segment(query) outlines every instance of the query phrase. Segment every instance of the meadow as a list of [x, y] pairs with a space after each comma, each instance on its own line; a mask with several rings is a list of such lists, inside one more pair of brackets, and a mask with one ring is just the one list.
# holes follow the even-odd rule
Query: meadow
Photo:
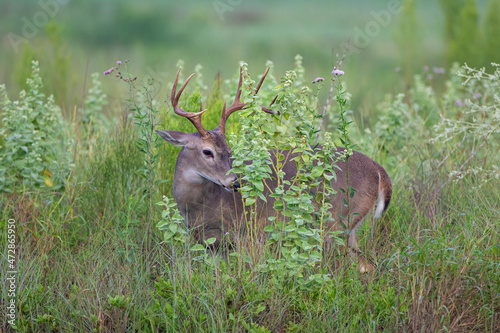
[[[30, 20], [41, 10], [40, 3], [29, 1], [19, 4], [1, 3], [0, 8], [5, 14], [0, 66], [0, 129], [0, 243], [2, 258], [1, 332], [45, 332], [500, 332], [500, 68], [485, 54], [494, 41], [484, 28], [484, 47], [463, 59], [445, 40], [446, 21], [438, 3], [409, 1], [384, 25], [372, 14], [391, 9], [386, 1], [317, 1], [315, 8], [297, 1], [288, 7], [284, 2], [188, 2], [181, 4], [155, 0], [141, 5], [132, 1], [85, 2], [60, 1], [50, 20], [16, 50], [7, 36], [10, 31], [22, 36], [23, 16]], [[264, 231], [255, 229], [249, 221], [238, 233], [240, 238], [231, 250], [215, 252], [196, 242], [177, 211], [172, 194], [172, 180], [179, 147], [169, 145], [155, 133], [155, 128], [193, 132], [192, 124], [173, 113], [168, 94], [180, 65], [182, 82], [191, 72], [197, 73], [181, 98], [181, 108], [196, 112], [203, 100], [205, 128], [213, 129], [218, 124], [223, 104], [234, 99], [240, 65], [245, 70], [244, 97], [268, 66], [271, 70], [252, 107], [229, 118], [228, 137], [236, 162], [251, 158], [255, 165], [266, 165], [265, 151], [279, 147], [302, 149], [305, 187], [278, 194], [284, 205], [278, 208], [294, 217], [285, 225], [275, 221]], [[393, 182], [393, 197], [387, 211], [376, 221], [371, 214], [357, 233], [361, 251], [377, 268], [370, 274], [363, 273], [342, 247], [349, 232], [348, 221], [343, 232], [327, 235], [318, 228], [328, 219], [346, 219], [350, 217], [321, 215], [307, 189], [319, 175], [329, 175], [331, 168], [314, 169], [316, 156], [305, 148], [314, 143], [320, 121], [319, 141], [326, 146], [339, 145], [362, 152], [385, 167]], [[241, 167], [234, 172], [248, 180], [242, 190], [248, 207], [258, 196], [264, 171]], [[364, 48], [356, 40], [356, 33], [374, 21], [381, 29]], [[489, 22], [487, 18], [495, 1], [477, 1], [481, 22]], [[277, 94], [274, 116], [261, 112], [259, 105], [268, 105]], [[337, 245], [330, 254], [323, 251], [323, 237], [331, 237]], [[345, 55], [342, 75], [329, 74]], [[415, 41], [413, 50], [404, 42]]]

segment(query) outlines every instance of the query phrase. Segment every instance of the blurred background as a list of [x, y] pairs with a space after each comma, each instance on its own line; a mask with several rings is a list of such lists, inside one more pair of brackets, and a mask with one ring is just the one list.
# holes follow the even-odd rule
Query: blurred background
[[[202, 64], [205, 83], [211, 85], [216, 74], [220, 72], [226, 78], [235, 75], [241, 59], [249, 63], [251, 72], [262, 72], [267, 60], [273, 60], [278, 77], [293, 66], [295, 54], [304, 56], [304, 65], [311, 80], [319, 76], [328, 77], [339, 56], [348, 48], [343, 66], [347, 88], [352, 94], [352, 106], [358, 117], [368, 117], [375, 104], [383, 100], [384, 94], [407, 89], [414, 74], [421, 74], [438, 86], [442, 84], [452, 62], [467, 63], [471, 66], [489, 66], [489, 62], [500, 62], [500, 0], [320, 0], [310, 1], [220, 0], [208, 1], [194, 0], [182, 1], [156, 0], [143, 1], [121, 0], [37, 0], [11, 1], [1, 0], [0, 5], [0, 83], [5, 83], [11, 97], [23, 88], [31, 67], [30, 60], [39, 60], [46, 91], [54, 95], [67, 116], [80, 101], [91, 73], [103, 72], [119, 61], [129, 60], [130, 71], [140, 78], [154, 77], [168, 85], [175, 74], [178, 60], [183, 59], [187, 72], [192, 72], [196, 64]], [[105, 92], [118, 99], [122, 98], [116, 87], [117, 81], [103, 77]]]

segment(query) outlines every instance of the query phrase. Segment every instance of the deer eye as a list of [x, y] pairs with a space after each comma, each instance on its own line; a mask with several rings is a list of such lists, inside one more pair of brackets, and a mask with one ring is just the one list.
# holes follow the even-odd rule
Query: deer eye
[[213, 156], [211, 151], [207, 149], [204, 149], [203, 152], [204, 155], [208, 157]]

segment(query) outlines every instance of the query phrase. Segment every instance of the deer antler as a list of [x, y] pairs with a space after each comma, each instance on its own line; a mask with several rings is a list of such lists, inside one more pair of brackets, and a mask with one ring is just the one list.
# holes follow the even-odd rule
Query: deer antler
[[179, 90], [177, 94], [176, 93], [178, 81], [181, 68], [179, 68], [174, 84], [172, 88], [171, 97], [171, 103], [174, 109], [174, 112], [178, 115], [187, 118], [195, 127], [201, 135], [204, 138], [208, 136], [208, 132], [203, 126], [201, 122], [201, 117], [204, 112], [208, 110], [202, 110], [202, 104], [200, 101], [200, 112], [192, 113], [186, 111], [182, 109], [178, 106], [179, 99], [182, 93], [190, 80], [194, 75], [194, 73], [189, 76]]
[[[225, 128], [226, 122], [230, 115], [235, 112], [240, 110], [244, 110], [249, 103], [244, 103], [240, 101], [241, 93], [241, 89], [243, 77], [243, 70], [240, 66], [240, 71], [239, 82], [235, 99], [232, 105], [226, 108], [226, 102], [224, 105], [222, 114], [219, 123], [219, 131], [225, 134]], [[260, 80], [253, 94], [256, 95], [260, 89], [270, 69], [271, 68], [267, 68], [267, 69]], [[274, 111], [268, 108], [268, 107], [262, 106], [262, 110], [267, 113], [274, 114]], [[277, 95], [273, 100], [269, 107], [275, 102]]]

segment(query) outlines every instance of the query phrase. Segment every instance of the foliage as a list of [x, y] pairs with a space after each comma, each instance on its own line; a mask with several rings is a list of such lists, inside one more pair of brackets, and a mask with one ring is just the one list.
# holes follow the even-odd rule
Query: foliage
[[485, 24], [485, 30], [484, 35], [486, 43], [485, 58], [488, 62], [500, 63], [500, 55], [498, 51], [500, 48], [500, 39], [498, 35], [498, 31], [500, 31], [500, 0], [490, 0], [486, 11]]
[[[375, 258], [379, 268], [372, 274], [361, 274], [342, 255], [322, 260], [320, 268], [309, 266], [313, 251], [318, 251], [317, 235], [297, 224], [311, 219], [303, 213], [318, 198], [304, 192], [299, 184], [292, 192], [279, 194], [284, 210], [292, 213], [288, 231], [277, 229], [266, 233], [267, 241], [265, 247], [257, 240], [240, 239], [233, 250], [210, 251], [205, 244], [193, 245], [172, 200], [162, 201], [161, 207], [169, 208], [152, 220], [162, 228], [147, 229], [149, 203], [143, 200], [149, 181], [135, 173], [143, 168], [147, 155], [135, 147], [141, 133], [125, 107], [119, 123], [109, 131], [95, 127], [96, 148], [91, 160], [83, 149], [75, 151], [77, 164], [64, 194], [56, 201], [27, 197], [0, 195], [0, 248], [7, 249], [7, 219], [16, 219], [17, 268], [16, 329], [20, 331], [145, 331], [211, 332], [444, 331], [498, 331], [498, 314], [500, 310], [500, 242], [498, 181], [493, 166], [498, 164], [498, 137], [499, 73], [453, 66], [442, 93], [433, 81], [419, 76], [405, 93], [390, 95], [375, 110], [377, 117], [368, 131], [350, 124], [348, 98], [344, 83], [335, 86], [337, 105], [331, 108], [329, 119], [336, 119], [344, 109], [344, 117], [334, 123], [344, 133], [342, 139], [384, 166], [393, 179], [394, 195], [390, 206], [380, 222], [373, 226], [367, 223], [358, 232], [360, 248]], [[307, 183], [315, 172], [330, 172], [327, 165], [308, 167], [305, 160], [324, 159], [329, 149], [308, 151], [308, 143], [314, 143], [317, 128], [318, 86], [305, 89], [299, 75], [301, 60], [297, 59], [296, 69], [287, 73], [278, 83], [271, 72], [262, 90], [239, 124], [235, 121], [229, 128], [233, 131], [231, 146], [243, 154], [245, 150], [232, 141], [262, 139], [270, 146], [284, 143], [299, 151], [300, 180]], [[204, 120], [207, 127], [215, 126], [227, 91], [234, 95], [237, 78], [237, 72], [225, 85], [219, 78], [204, 104], [209, 109]], [[260, 194], [256, 180], [266, 176], [273, 165], [264, 159], [248, 170], [248, 199]], [[186, 130], [191, 125], [169, 116], [170, 110], [158, 102], [160, 127]], [[183, 108], [197, 111], [203, 91], [198, 88], [185, 95]], [[166, 146], [153, 148], [153, 153], [159, 153], [156, 168], [175, 163], [175, 152], [166, 154]], [[154, 200], [159, 202], [159, 178], [171, 179], [173, 172], [155, 170]], [[268, 105], [277, 93], [281, 97], [274, 109], [281, 114], [264, 115], [257, 105]], [[293, 238], [299, 243], [288, 248], [288, 262], [277, 256], [280, 246]], [[264, 158], [264, 149], [256, 146], [246, 147], [247, 153]], [[251, 99], [252, 76], [245, 77], [245, 98]], [[311, 226], [316, 226], [324, 218], [316, 210]], [[321, 141], [325, 145], [332, 144], [333, 138], [325, 133]], [[75, 140], [86, 141], [81, 131], [74, 133]], [[2, 320], [0, 328], [8, 332], [11, 328]], [[71, 128], [75, 125], [63, 122], [61, 128]], [[3, 294], [0, 303], [5, 304], [10, 300]], [[0, 275], [0, 284], [6, 285], [5, 275]]]
[[44, 78], [44, 84], [41, 90], [48, 95], [53, 95], [55, 103], [63, 109], [63, 115], [75, 102], [75, 94], [74, 90], [78, 89], [78, 94], [81, 94], [81, 87], [74, 84], [72, 75], [75, 71], [72, 67], [72, 61], [74, 64], [74, 57], [71, 52], [69, 46], [63, 41], [62, 34], [62, 26], [55, 20], [51, 20], [43, 27], [44, 33], [42, 38], [33, 40], [31, 43], [21, 43], [15, 47], [16, 53], [21, 52], [20, 58], [15, 57], [13, 62], [14, 64], [12, 72], [14, 83], [20, 90], [28, 90], [26, 79], [32, 71], [31, 68], [31, 62], [36, 60], [45, 65], [41, 69], [41, 74]]
[[[158, 85], [151, 77], [141, 86], [137, 87], [135, 83], [138, 77], [128, 72], [127, 61], [124, 61], [123, 67], [121, 61], [117, 61], [115, 66], [104, 72], [104, 75], [109, 75], [115, 71], [118, 78], [128, 85], [129, 95], [128, 101], [130, 110], [138, 130], [138, 138], [136, 138], [136, 147], [143, 153], [144, 159], [143, 167], [137, 170], [137, 174], [143, 177], [147, 182], [147, 188], [144, 188], [144, 196], [141, 198], [148, 202], [148, 211], [147, 228], [149, 229], [152, 223], [153, 217], [155, 212], [153, 208], [154, 196], [153, 190], [157, 182], [155, 175], [156, 164], [158, 160], [158, 153], [157, 148], [163, 143], [161, 139], [155, 132], [155, 128], [159, 122], [158, 116], [159, 114], [158, 102], [155, 100], [158, 93]], [[150, 234], [148, 231], [148, 239]]]
[[[436, 133], [431, 142], [451, 143], [455, 146], [449, 154], [460, 148], [465, 156], [460, 159], [462, 166], [454, 165], [450, 173], [449, 178], [461, 179], [468, 174], [472, 174], [477, 177], [483, 182], [500, 180], [500, 160], [495, 152], [499, 149], [500, 133], [500, 65], [494, 64], [495, 70], [493, 74], [486, 73], [484, 68], [479, 70], [464, 66], [464, 71], [456, 74], [464, 78], [464, 83], [466, 94], [464, 105], [465, 109], [461, 119], [450, 118], [446, 115], [441, 117], [441, 122], [435, 127]], [[481, 155], [484, 159], [482, 165], [468, 166], [472, 158], [477, 158]], [[482, 148], [494, 153], [483, 152]], [[465, 146], [461, 145], [465, 142]]]
[[414, 67], [420, 57], [418, 50], [419, 41], [417, 36], [418, 30], [417, 26], [416, 0], [404, 0], [402, 4], [403, 8], [399, 22], [399, 26], [395, 34], [395, 39], [398, 45], [403, 65], [405, 80], [408, 84], [411, 79]]
[[401, 182], [403, 187], [409, 189], [410, 200], [417, 206], [426, 217], [436, 223], [446, 194], [449, 190], [450, 182], [468, 178], [469, 186], [480, 187], [489, 182], [498, 182], [498, 141], [498, 65], [493, 74], [486, 73], [484, 69], [478, 70], [465, 66], [460, 70], [456, 65], [451, 69], [452, 76], [445, 83], [446, 88], [441, 98], [437, 100], [438, 93], [432, 85], [424, 82], [417, 75], [408, 96], [400, 94], [395, 97], [388, 95], [387, 102], [378, 106], [383, 113], [371, 131], [365, 131], [369, 134], [375, 133], [376, 143], [365, 136], [359, 136], [358, 141], [364, 151], [375, 153], [380, 150], [386, 155], [384, 166], [397, 170], [391, 177], [395, 183]]
[[[465, 63], [473, 67], [475, 66], [488, 65], [492, 62], [499, 62], [498, 50], [500, 46], [500, 40], [497, 33], [499, 27], [500, 3], [498, 0], [489, 0], [486, 10], [486, 16], [484, 20], [480, 20], [480, 16], [478, 6], [476, 0], [441, 0], [441, 4], [445, 17], [446, 24], [445, 35], [447, 59], [450, 64], [454, 62]], [[478, 50], [485, 50], [485, 52], [478, 52]]]
[[458, 33], [457, 28], [460, 15], [456, 14], [460, 13], [464, 5], [464, 0], [440, 0], [441, 7], [444, 14], [445, 20], [445, 34], [444, 39], [447, 46], [446, 53], [447, 59], [449, 63], [456, 61], [456, 51], [459, 46]]
[[181, 244], [186, 242], [187, 231], [185, 230], [184, 219], [180, 214], [175, 202], [170, 199], [166, 196], [163, 196], [163, 201], [156, 204], [165, 207], [161, 213], [162, 219], [157, 225], [158, 229], [163, 232], [163, 238], [165, 242], [173, 244]]
[[63, 127], [61, 110], [54, 102], [52, 95], [47, 98], [41, 91], [43, 84], [39, 72], [38, 62], [32, 61], [32, 77], [27, 79], [28, 91], [22, 90], [19, 95], [20, 101], [11, 101], [8, 97], [4, 85], [0, 85], [0, 92], [2, 96], [2, 126], [0, 130], [0, 192], [35, 191], [40, 188], [51, 188], [56, 191], [63, 188], [71, 165], [71, 160], [63, 141]]
[[440, 0], [440, 4], [445, 16], [445, 39], [449, 41], [456, 39], [456, 21], [458, 17], [456, 14], [460, 12], [460, 10], [463, 6], [465, 0]]
[[[94, 149], [100, 144], [97, 141], [102, 133], [111, 134], [114, 123], [105, 115], [104, 108], [108, 103], [107, 95], [102, 91], [102, 84], [99, 78], [99, 73], [94, 73], [91, 75], [92, 83], [84, 99], [83, 107], [78, 109], [78, 120], [77, 122], [76, 107], [73, 116], [76, 119], [72, 129], [73, 139], [76, 146], [75, 150], [79, 151], [79, 156], [85, 156], [84, 162], [92, 161], [94, 153]], [[78, 140], [78, 136], [84, 137], [84, 140]]]
[[476, 50], [482, 47], [482, 38], [479, 23], [479, 14], [477, 8], [476, 0], [466, 0], [460, 12], [455, 29], [457, 29], [456, 35], [457, 39], [452, 52], [454, 53], [453, 61], [457, 61], [460, 63], [468, 63], [474, 66], [481, 64], [482, 60]]
[[89, 89], [84, 101], [84, 108], [80, 111], [81, 115], [81, 122], [88, 133], [92, 133], [100, 131], [109, 132], [111, 124], [110, 121], [106, 116], [104, 112], [104, 106], [108, 104], [107, 96], [102, 89], [102, 84], [99, 78], [99, 73], [94, 73], [91, 75], [92, 85]]
[[[305, 288], [313, 285], [315, 280], [326, 281], [327, 277], [321, 274], [313, 274], [312, 269], [321, 262], [324, 225], [333, 218], [328, 211], [330, 207], [329, 198], [335, 194], [329, 182], [335, 177], [334, 163], [346, 157], [342, 155], [336, 155], [333, 149], [334, 145], [330, 135], [326, 135], [323, 149], [315, 149], [314, 144], [318, 123], [315, 99], [309, 99], [310, 89], [304, 85], [304, 69], [302, 65], [302, 57], [297, 56], [294, 70], [286, 72], [277, 88], [267, 85], [261, 88], [262, 96], [271, 95], [265, 91], [277, 90], [277, 97], [273, 109], [275, 114], [271, 119], [260, 110], [260, 106], [270, 103], [260, 98], [252, 109], [241, 114], [242, 129], [239, 137], [231, 136], [230, 142], [233, 152], [233, 172], [241, 177], [243, 185], [240, 190], [246, 205], [251, 207], [250, 214], [244, 217], [252, 240], [259, 238], [257, 209], [258, 199], [265, 201], [263, 180], [270, 177], [272, 168], [278, 177], [278, 187], [271, 192], [270, 196], [274, 198], [274, 208], [277, 214], [268, 218], [271, 223], [263, 230], [270, 235], [269, 245], [275, 249], [275, 254], [268, 259], [264, 269], [279, 278], [286, 279], [297, 276]], [[289, 154], [297, 154], [293, 158], [297, 166], [297, 175], [286, 181], [282, 161], [289, 158]], [[243, 86], [248, 94], [254, 82], [247, 74], [246, 64], [242, 63], [245, 80]], [[273, 151], [276, 156], [276, 163], [271, 163], [268, 151]], [[255, 97], [243, 94], [250, 102]], [[244, 163], [252, 160], [251, 164]]]
[[124, 244], [122, 248], [118, 248], [117, 251], [122, 257], [126, 261], [131, 263], [134, 259], [138, 248], [138, 244], [134, 242], [134, 241], [131, 235], [137, 232], [139, 226], [140, 220], [134, 217], [134, 212], [136, 208], [137, 204], [136, 199], [132, 196], [128, 198], [126, 203], [127, 207], [127, 211], [120, 211], [125, 221], [125, 224], [118, 234]]

